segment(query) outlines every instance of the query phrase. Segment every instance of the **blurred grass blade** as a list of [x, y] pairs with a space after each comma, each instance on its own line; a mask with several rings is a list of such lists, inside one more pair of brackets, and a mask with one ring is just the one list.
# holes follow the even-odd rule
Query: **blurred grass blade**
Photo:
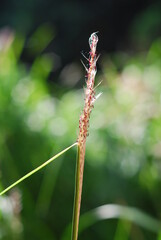
[[157, 240], [161, 240], [161, 231], [158, 235], [158, 236]]
[[131, 228], [132, 223], [130, 221], [122, 219], [119, 219], [117, 225], [117, 226], [113, 240], [123, 240], [121, 239], [127, 240], [129, 239]]
[[73, 144], [57, 154], [56, 155], [49, 159], [44, 163], [27, 174], [25, 175], [21, 178], [12, 184], [1, 192], [0, 191], [0, 195], [2, 195], [18, 184], [24, 180], [38, 171], [50, 163], [63, 154], [70, 149], [76, 145], [77, 145], [77, 142]]
[[98, 221], [101, 220], [116, 218], [126, 219], [127, 220], [137, 224], [138, 225], [146, 229], [154, 232], [158, 232], [161, 231], [161, 222], [160, 222], [147, 214], [136, 208], [123, 206], [112, 204], [108, 204], [97, 208], [83, 215], [80, 219], [80, 231], [82, 231], [89, 227]]
[[[145, 213], [140, 210], [136, 209], [138, 208], [122, 206], [114, 204], [108, 204], [99, 207], [86, 213], [80, 217], [79, 233], [83, 232], [85, 230], [89, 227], [101, 220], [114, 219], [124, 219], [134, 223], [150, 231], [152, 231], [158, 233], [161, 231], [161, 222], [157, 220]], [[66, 230], [63, 235], [62, 240], [66, 240], [70, 239], [71, 223], [66, 229]]]
[[55, 32], [53, 26], [48, 23], [45, 23], [43, 24], [37, 28], [37, 29], [34, 33], [30, 38], [28, 42], [28, 44], [29, 50], [28, 48], [29, 53], [33, 56], [33, 55], [37, 55], [41, 53], [49, 44], [53, 39], [55, 36]]
[[[41, 212], [42, 215], [48, 212], [49, 211], [52, 199], [52, 195], [54, 191], [56, 184], [57, 178], [59, 174], [60, 167], [62, 166], [62, 161], [58, 161], [57, 163], [57, 167], [55, 168], [54, 164], [50, 165], [50, 166], [48, 165], [45, 170], [43, 176], [42, 182], [41, 183], [39, 192], [36, 204], [36, 210], [37, 212]], [[52, 178], [52, 182], [51, 180]]]

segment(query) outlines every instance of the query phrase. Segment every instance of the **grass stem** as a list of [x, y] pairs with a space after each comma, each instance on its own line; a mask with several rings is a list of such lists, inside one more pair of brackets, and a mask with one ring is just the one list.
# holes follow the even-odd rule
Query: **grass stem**
[[[72, 230], [72, 240], [77, 240], [78, 236], [78, 228], [79, 222], [80, 206], [81, 194], [79, 190], [80, 190], [81, 179], [80, 178], [80, 147], [78, 144], [77, 153], [77, 158], [76, 167], [75, 184], [75, 189], [74, 202], [73, 213]], [[82, 190], [81, 191], [82, 193]]]
[[85, 91], [84, 108], [79, 120], [79, 130], [78, 143], [77, 160], [76, 167], [75, 188], [74, 203], [73, 212], [72, 233], [72, 240], [77, 240], [78, 236], [79, 217], [80, 215], [81, 197], [82, 193], [83, 177], [84, 166], [85, 156], [86, 143], [86, 139], [88, 135], [89, 121], [91, 112], [94, 106], [94, 103], [97, 98], [95, 95], [95, 87], [94, 87], [96, 71], [96, 63], [98, 59], [97, 55], [96, 54], [96, 50], [98, 39], [98, 37], [96, 33], [92, 33], [89, 39], [89, 42], [90, 50], [88, 62], [89, 60], [89, 68], [84, 67], [87, 72], [86, 86]]

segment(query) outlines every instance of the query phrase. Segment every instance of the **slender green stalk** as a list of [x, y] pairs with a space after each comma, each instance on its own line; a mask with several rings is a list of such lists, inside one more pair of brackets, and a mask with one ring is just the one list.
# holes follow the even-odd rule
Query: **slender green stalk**
[[25, 175], [21, 178], [12, 184], [1, 192], [0, 191], [0, 195], [2, 195], [18, 184], [24, 180], [38, 171], [53, 161], [67, 151], [76, 145], [78, 145], [77, 141], [76, 143], [73, 144], [57, 154], [51, 158], [49, 159], [44, 163], [30, 172]]
[[72, 231], [72, 240], [77, 240], [78, 236], [78, 232], [79, 220], [80, 214], [81, 198], [82, 194], [83, 178], [84, 165], [85, 155], [85, 144], [83, 147], [78, 144], [77, 153], [76, 171], [75, 182], [75, 192], [74, 201], [73, 214]]
[[74, 201], [73, 214], [73, 218], [72, 235], [72, 240], [76, 240], [78, 236], [78, 230], [77, 232], [79, 220], [80, 204], [80, 193], [79, 188], [81, 179], [80, 178], [80, 148], [78, 144], [77, 153], [77, 158], [76, 167], [75, 184], [75, 190]]

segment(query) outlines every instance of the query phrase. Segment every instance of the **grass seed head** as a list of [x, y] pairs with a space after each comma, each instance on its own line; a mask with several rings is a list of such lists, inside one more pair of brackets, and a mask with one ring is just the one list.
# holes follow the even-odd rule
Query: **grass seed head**
[[87, 76], [85, 92], [85, 99], [84, 108], [79, 120], [79, 132], [78, 141], [79, 145], [84, 145], [86, 141], [86, 137], [88, 136], [89, 122], [91, 112], [94, 106], [94, 103], [96, 99], [95, 94], [95, 90], [94, 86], [95, 80], [95, 76], [97, 71], [96, 68], [96, 63], [98, 59], [97, 55], [96, 54], [96, 49], [98, 41], [98, 39], [97, 32], [93, 32], [95, 33], [92, 33], [89, 39], [90, 52], [89, 53], [89, 68], [85, 68], [87, 72]]

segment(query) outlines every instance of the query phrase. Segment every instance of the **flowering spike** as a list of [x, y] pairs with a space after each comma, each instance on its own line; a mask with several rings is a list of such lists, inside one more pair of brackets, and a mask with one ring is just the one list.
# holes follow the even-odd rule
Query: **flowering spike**
[[79, 131], [84, 134], [79, 134], [78, 138], [78, 142], [80, 145], [85, 144], [87, 135], [88, 135], [89, 121], [90, 116], [94, 101], [96, 100], [95, 95], [95, 91], [94, 84], [96, 72], [96, 63], [100, 55], [96, 56], [96, 50], [98, 39], [96, 32], [94, 33], [92, 33], [89, 39], [90, 52], [89, 61], [89, 69], [88, 69], [83, 65], [85, 68], [87, 72], [87, 76], [86, 87], [84, 90], [85, 94], [85, 103], [84, 107], [83, 112], [80, 117], [79, 126]]

